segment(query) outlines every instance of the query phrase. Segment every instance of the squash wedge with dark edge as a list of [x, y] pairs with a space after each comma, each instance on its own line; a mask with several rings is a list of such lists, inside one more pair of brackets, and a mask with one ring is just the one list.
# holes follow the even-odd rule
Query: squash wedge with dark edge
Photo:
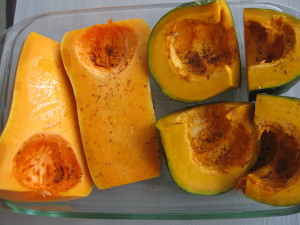
[[180, 6], [169, 12], [162, 17], [153, 29], [148, 42], [148, 65], [152, 75], [164, 94], [175, 100], [186, 102], [192, 102], [201, 101], [219, 94], [225, 91], [240, 86], [240, 61], [238, 44], [234, 24], [230, 10], [225, 0], [207, 0], [188, 3]]
[[88, 164], [93, 179], [98, 189], [104, 189], [135, 182], [160, 176], [161, 158], [159, 147], [158, 134], [155, 128], [155, 117], [150, 90], [149, 74], [147, 64], [147, 43], [150, 32], [149, 26], [141, 19], [131, 19], [122, 21], [110, 21], [106, 24], [100, 24], [85, 28], [68, 32], [64, 36], [62, 42], [62, 56], [65, 68], [70, 79], [76, 98], [79, 123], [84, 148]]
[[299, 193], [300, 182], [300, 99], [289, 97], [282, 97], [263, 94], [258, 94], [256, 100], [255, 119], [255, 123], [257, 127], [261, 142], [261, 153], [256, 165], [254, 171], [249, 174], [240, 180], [237, 189], [241, 189], [246, 196], [256, 201], [270, 205], [281, 206], [288, 206], [295, 205], [300, 203], [300, 191]]
[[257, 93], [280, 94], [287, 91], [298, 82], [300, 73], [300, 20], [290, 15], [272, 10], [266, 9], [244, 9], [244, 27], [245, 37], [246, 59], [247, 70], [248, 88], [249, 96], [250, 100], [254, 100]]
[[170, 172], [174, 180], [181, 188], [190, 193], [206, 195], [216, 195], [227, 191], [235, 186], [240, 178], [245, 176], [253, 166], [258, 156], [258, 141], [255, 127], [253, 121], [253, 117], [254, 105], [250, 103], [227, 102], [203, 105], [179, 111], [162, 118], [156, 124], [161, 136], [163, 146], [166, 154], [167, 162]]

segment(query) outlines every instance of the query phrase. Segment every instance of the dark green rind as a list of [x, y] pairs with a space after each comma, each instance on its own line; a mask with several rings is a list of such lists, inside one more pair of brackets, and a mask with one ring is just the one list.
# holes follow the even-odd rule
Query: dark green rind
[[[220, 192], [214, 193], [213, 192], [208, 194], [209, 193], [203, 194], [205, 193], [194, 192], [185, 187], [178, 182], [173, 175], [172, 165], [171, 165], [167, 159], [167, 157], [165, 151], [162, 151], [169, 171], [174, 182], [179, 188], [188, 193], [196, 195], [209, 196], [219, 195], [227, 192], [233, 189], [236, 186], [230, 187], [230, 188]], [[160, 137], [160, 144], [162, 149], [164, 149], [163, 141]], [[159, 131], [160, 133], [160, 130], [156, 127]]]
[[180, 8], [188, 6], [200, 6], [211, 3], [215, 2], [217, 0], [197, 0], [195, 1], [182, 4], [175, 8]]
[[[184, 102], [185, 103], [191, 103], [189, 104], [197, 103], [201, 104], [201, 102], [206, 101], [217, 96], [222, 94], [228, 91], [238, 88], [239, 87], [229, 87], [229, 88], [224, 90], [224, 91], [220, 93], [215, 95], [208, 98], [203, 99], [189, 100], [180, 98], [176, 98], [170, 95], [169, 93], [162, 89], [158, 82], [156, 80], [154, 76], [152, 75], [153, 79], [158, 87], [159, 87], [163, 94], [173, 100], [180, 103]], [[152, 74], [151, 71], [149, 68], [151, 74]], [[204, 103], [202, 104], [206, 104], [208, 103]]]
[[236, 186], [231, 187], [228, 189], [218, 192], [205, 193], [204, 195], [204, 193], [194, 192], [190, 190], [187, 189], [189, 188], [186, 188], [178, 182], [177, 181], [174, 177], [173, 174], [172, 170], [172, 166], [168, 163], [167, 162], [168, 168], [169, 170], [173, 180], [179, 188], [183, 190], [188, 193], [195, 195], [210, 196], [220, 195], [226, 193], [234, 188]]
[[[231, 90], [238, 88], [239, 87], [231, 87], [216, 95], [212, 96], [208, 98], [203, 99], [189, 100], [180, 98], [176, 98], [172, 96], [167, 92], [163, 89], [161, 87], [153, 75], [152, 76], [152, 77], [155, 83], [159, 88], [165, 96], [166, 96], [172, 100], [181, 103], [188, 103], [193, 104], [197, 103], [201, 104], [201, 102], [203, 102], [215, 97], [224, 93]], [[149, 69], [150, 73], [152, 74], [150, 67]], [[202, 103], [205, 104], [209, 104], [207, 103]], [[195, 105], [190, 106], [192, 107]], [[214, 101], [213, 103], [215, 103]]]
[[[171, 10], [162, 16], [153, 28], [151, 32], [148, 41], [149, 39], [147, 46], [147, 53], [148, 67], [149, 71], [153, 78], [156, 84], [160, 89], [163, 93], [163, 94], [171, 99], [179, 102], [192, 103], [198, 103], [205, 100], [209, 99], [210, 98], [204, 99], [188, 100], [186, 99], [176, 98], [172, 96], [165, 91], [157, 81], [155, 76], [153, 75], [150, 64], [151, 64], [149, 58], [150, 60], [150, 44], [151, 40], [156, 28], [157, 28], [161, 21], [163, 21], [166, 16], [171, 13], [185, 7], [198, 7], [203, 5], [210, 4], [218, 0], [197, 0], [195, 1], [182, 4]], [[218, 94], [214, 96], [211, 96], [211, 98], [230, 90], [237, 88], [238, 87], [231, 87], [221, 93]], [[230, 14], [232, 18], [232, 13], [230, 9]], [[226, 3], [229, 9], [229, 7], [227, 1]], [[234, 25], [234, 20], [233, 23]]]
[[195, 1], [182, 4], [171, 10], [162, 16], [156, 24], [152, 30], [150, 34], [148, 43], [147, 48], [148, 70], [149, 68], [150, 73], [152, 76], [156, 84], [160, 89], [163, 93], [163, 94], [173, 100], [180, 102], [192, 103], [196, 103], [204, 100], [200, 99], [196, 100], [194, 100], [189, 101], [189, 100], [179, 98], [175, 98], [170, 95], [160, 86], [159, 82], [157, 82], [156, 78], [153, 74], [150, 66], [149, 65], [151, 64], [149, 59], [150, 59], [149, 55], [151, 54], [150, 47], [150, 40], [151, 40], [156, 28], [157, 28], [161, 21], [163, 21], [165, 17], [169, 15], [171, 13], [185, 7], [190, 7], [201, 6], [201, 4], [202, 2], [203, 4], [202, 5], [207, 4], [209, 4], [214, 2], [217, 0], [197, 0], [199, 1]]
[[286, 92], [292, 88], [295, 84], [297, 84], [300, 79], [300, 74], [299, 74], [292, 80], [288, 82], [278, 86], [266, 88], [249, 91], [249, 101], [251, 101], [251, 102], [256, 100], [256, 95], [261, 94], [277, 95], [282, 94]]

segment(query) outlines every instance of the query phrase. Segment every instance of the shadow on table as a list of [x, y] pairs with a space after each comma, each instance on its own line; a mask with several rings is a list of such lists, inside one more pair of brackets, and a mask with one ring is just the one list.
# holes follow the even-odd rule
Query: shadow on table
[[15, 13], [16, 3], [17, 0], [6, 0], [6, 28], [8, 28], [12, 26], [13, 25], [14, 17]]

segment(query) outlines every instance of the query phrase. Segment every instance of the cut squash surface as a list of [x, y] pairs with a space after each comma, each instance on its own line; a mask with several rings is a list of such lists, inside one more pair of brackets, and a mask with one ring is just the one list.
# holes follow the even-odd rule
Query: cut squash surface
[[253, 171], [245, 177], [240, 180], [237, 188], [242, 190], [246, 196], [252, 199], [266, 204], [278, 206], [289, 206], [299, 204], [300, 200], [299, 188], [300, 184], [300, 144], [299, 140], [300, 132], [300, 125], [299, 121], [300, 111], [300, 100], [295, 98], [268, 95], [264, 94], [258, 94], [256, 100], [255, 121], [259, 134], [261, 142], [261, 153], [257, 163]]
[[258, 141], [256, 132], [253, 121], [253, 105], [250, 103], [237, 103], [226, 102], [222, 103], [215, 103], [199, 106], [173, 113], [159, 120], [156, 125], [160, 132], [167, 159], [169, 169], [175, 182], [183, 189], [194, 194], [211, 195], [219, 194], [225, 192], [234, 187], [240, 178], [246, 175], [253, 166], [258, 156]]
[[72, 84], [76, 99], [80, 128], [85, 152], [92, 177], [98, 188], [103, 189], [143, 180], [159, 176], [160, 172], [161, 162], [157, 132], [154, 125], [155, 119], [150, 90], [149, 76], [146, 59], [147, 55], [146, 49], [150, 28], [142, 19], [132, 19], [124, 21], [114, 22], [110, 21], [106, 24], [101, 24], [65, 33], [62, 44], [62, 55], [64, 64]]
[[0, 138], [0, 198], [16, 201], [49, 201], [64, 200], [85, 197], [90, 193], [93, 184], [86, 164], [79, 131], [75, 101], [72, 89], [62, 63], [59, 43], [36, 33], [30, 33], [24, 44], [19, 59], [10, 114], [4, 130]]
[[152, 31], [148, 45], [148, 64], [152, 75], [163, 92], [169, 97], [179, 101], [190, 102], [201, 101], [214, 96], [232, 88], [240, 86], [240, 66], [239, 49], [233, 21], [230, 10], [225, 0], [218, 0], [214, 1], [206, 0], [208, 1], [194, 2], [178, 7], [164, 15], [158, 22]]
[[244, 9], [244, 23], [245, 39], [246, 57], [248, 84], [248, 88], [250, 100], [254, 100], [257, 93], [279, 94], [285, 92], [298, 82], [300, 73], [300, 69], [299, 65], [300, 59], [300, 46], [297, 44], [300, 40], [300, 20], [288, 14], [268, 9]]

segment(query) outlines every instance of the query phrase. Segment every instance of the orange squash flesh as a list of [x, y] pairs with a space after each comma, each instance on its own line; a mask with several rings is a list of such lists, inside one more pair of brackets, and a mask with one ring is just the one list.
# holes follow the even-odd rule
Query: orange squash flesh
[[300, 111], [300, 103], [299, 99], [289, 97], [277, 96], [262, 94], [258, 94], [256, 100], [255, 118], [254, 121], [258, 130], [261, 142], [261, 152], [256, 166], [253, 171], [239, 181], [236, 189], [241, 189], [246, 196], [256, 201], [266, 204], [277, 206], [292, 206], [300, 203], [300, 195], [299, 191], [300, 181], [300, 144], [299, 137], [300, 125], [299, 121]]
[[236, 87], [240, 86], [240, 62], [239, 49], [233, 21], [230, 10], [225, 0], [218, 0], [214, 1], [208, 1], [194, 2], [174, 9], [163, 16], [156, 25], [151, 34], [148, 45], [148, 64], [152, 75], [164, 94], [175, 100], [186, 102], [193, 102], [202, 101]]
[[175, 182], [183, 189], [193, 194], [210, 195], [216, 195], [227, 191], [236, 185], [237, 181], [247, 173], [254, 165], [259, 154], [257, 136], [253, 120], [254, 105], [250, 103], [234, 102], [221, 102], [219, 103], [205, 104], [187, 109], [184, 109], [166, 116], [158, 121], [156, 125], [160, 132], [162, 143], [164, 147], [170, 172]]
[[300, 55], [300, 48], [299, 44], [300, 36], [300, 20], [286, 13], [268, 9], [244, 9], [244, 22], [245, 42], [248, 88], [250, 100], [255, 100], [255, 96], [259, 93], [265, 93], [278, 95], [287, 91], [296, 84], [299, 80], [300, 69], [299, 65]]
[[59, 43], [36, 33], [31, 33], [25, 42], [19, 59], [10, 114], [4, 130], [0, 138], [0, 197], [11, 201], [49, 201], [66, 200], [84, 197], [90, 193], [93, 183], [88, 170], [84, 156], [79, 130], [74, 96], [62, 63]]
[[151, 98], [146, 57], [146, 47], [150, 30], [147, 24], [140, 19], [129, 20], [98, 25], [66, 33], [62, 42], [62, 54], [64, 65], [71, 81], [76, 99], [81, 134], [89, 168], [94, 181], [99, 189], [104, 189], [147, 179], [157, 177], [160, 173], [161, 162], [157, 134], [155, 127], [155, 117]]

